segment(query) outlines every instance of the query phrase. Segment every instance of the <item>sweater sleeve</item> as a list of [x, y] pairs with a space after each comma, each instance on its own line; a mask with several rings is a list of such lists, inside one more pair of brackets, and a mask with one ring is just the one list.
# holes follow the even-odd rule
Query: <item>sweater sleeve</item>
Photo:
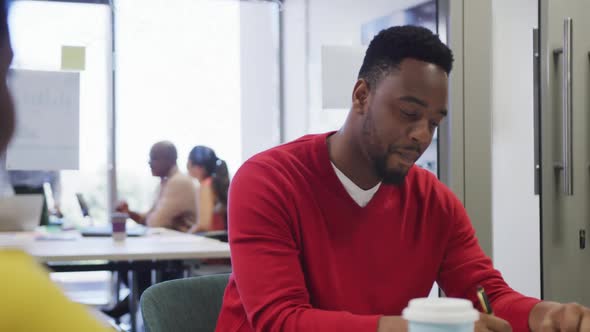
[[470, 299], [479, 310], [481, 310], [476, 294], [477, 287], [481, 285], [486, 290], [495, 314], [509, 322], [515, 332], [529, 332], [528, 320], [530, 311], [540, 300], [524, 296], [510, 288], [503, 279], [499, 271], [495, 270], [489, 257], [485, 255], [478, 242], [473, 228], [466, 211], [461, 202], [451, 193], [453, 199], [452, 203], [454, 212], [449, 223], [452, 224], [444, 258], [437, 281], [448, 296]]
[[298, 331], [315, 332], [335, 331], [344, 332], [377, 332], [379, 315], [368, 316], [356, 315], [346, 312], [320, 310], [312, 307], [300, 259], [301, 248], [297, 245], [293, 231], [293, 223], [288, 212], [289, 205], [294, 204], [289, 197], [289, 185], [284, 175], [269, 166], [248, 161], [234, 177], [230, 190], [229, 203], [229, 233], [233, 270], [238, 292], [247, 315], [248, 321], [254, 331], [259, 332], [275, 331], [292, 332]]

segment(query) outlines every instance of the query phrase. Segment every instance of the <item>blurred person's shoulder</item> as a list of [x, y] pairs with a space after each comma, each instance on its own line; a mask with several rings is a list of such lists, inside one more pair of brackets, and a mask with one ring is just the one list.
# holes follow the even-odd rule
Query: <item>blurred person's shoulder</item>
[[178, 171], [172, 175], [168, 180], [167, 186], [168, 185], [169, 186], [186, 188], [187, 189], [195, 190], [199, 187], [198, 182], [194, 181], [194, 179], [190, 176], [181, 172], [182, 171]]
[[[0, 248], [0, 259], [3, 265], [3, 272], [0, 276], [0, 291], [2, 295], [0, 315], [0, 331], [104, 331], [112, 331], [106, 325], [95, 319], [87, 308], [77, 303], [70, 301], [52, 281], [49, 276], [49, 271], [37, 263], [35, 259], [23, 251], [16, 249]], [[31, 311], [36, 314], [35, 319], [31, 319]], [[41, 297], [44, 301], [38, 301]]]

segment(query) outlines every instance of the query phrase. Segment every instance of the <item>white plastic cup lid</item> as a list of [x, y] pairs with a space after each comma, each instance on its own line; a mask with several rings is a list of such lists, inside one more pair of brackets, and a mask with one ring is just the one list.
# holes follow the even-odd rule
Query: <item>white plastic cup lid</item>
[[468, 300], [455, 298], [421, 298], [411, 300], [407, 308], [403, 310], [402, 317], [410, 322], [417, 322], [441, 324], [452, 324], [473, 323], [479, 319], [479, 313], [473, 307], [472, 303]]

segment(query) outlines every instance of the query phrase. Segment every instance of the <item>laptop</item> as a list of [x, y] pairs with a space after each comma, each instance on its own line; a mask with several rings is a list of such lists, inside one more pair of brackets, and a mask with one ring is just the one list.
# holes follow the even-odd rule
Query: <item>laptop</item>
[[87, 203], [82, 193], [76, 193], [76, 195], [77, 201], [82, 213], [83, 217], [90, 217], [89, 208]]
[[[90, 237], [108, 237], [112, 236], [112, 227], [110, 223], [107, 224], [87, 226], [80, 229], [81, 236]], [[82, 193], [77, 193], [76, 196], [81, 212], [84, 217], [91, 218], [89, 207]], [[141, 225], [137, 225], [126, 229], [127, 236], [132, 237], [136, 237], [145, 235], [147, 231], [146, 227]]]
[[0, 232], [34, 231], [40, 223], [44, 197], [42, 194], [20, 194], [16, 195], [0, 198]]
[[[112, 226], [109, 224], [105, 225], [97, 225], [84, 227], [80, 229], [80, 233], [85, 237], [108, 237], [112, 236]], [[137, 237], [145, 235], [147, 231], [147, 227], [141, 225], [137, 225], [130, 228], [126, 228], [127, 236], [132, 237]]]

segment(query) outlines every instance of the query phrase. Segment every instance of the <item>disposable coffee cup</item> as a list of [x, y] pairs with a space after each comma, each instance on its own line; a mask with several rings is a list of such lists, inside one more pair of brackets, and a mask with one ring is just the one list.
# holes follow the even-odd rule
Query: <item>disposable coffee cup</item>
[[117, 213], [112, 213], [111, 219], [112, 229], [112, 236], [115, 241], [124, 241], [127, 235], [126, 232], [126, 222], [129, 215], [125, 213], [121, 213], [115, 212]]
[[448, 298], [418, 298], [410, 301], [408, 307], [404, 309], [402, 315], [408, 322], [409, 328], [409, 332], [474, 332], [474, 324], [479, 318], [479, 313], [473, 307], [472, 303], [466, 299]]

